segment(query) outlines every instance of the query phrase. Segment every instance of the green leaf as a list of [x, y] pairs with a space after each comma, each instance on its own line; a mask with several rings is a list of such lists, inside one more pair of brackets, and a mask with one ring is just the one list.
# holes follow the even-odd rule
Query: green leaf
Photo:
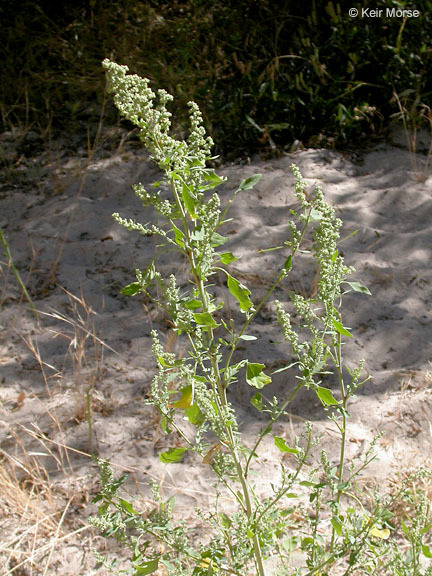
[[160, 422], [160, 427], [161, 425], [162, 430], [165, 434], [169, 434], [171, 433], [171, 429], [169, 427], [166, 417], [163, 417]]
[[344, 328], [342, 324], [333, 318], [332, 317], [332, 322], [334, 327], [338, 333], [344, 336], [351, 337], [349, 338], [353, 337], [351, 333], [345, 328]]
[[349, 285], [354, 291], [363, 293], [369, 295], [371, 295], [371, 293], [369, 289], [365, 286], [359, 282], [349, 282], [347, 281], [343, 283], [345, 283]]
[[334, 517], [331, 519], [331, 523], [337, 534], [337, 535], [341, 536], [342, 534], [342, 529], [343, 525], [338, 518]]
[[221, 513], [220, 515], [221, 519], [221, 523], [223, 527], [228, 529], [231, 527], [232, 523], [231, 519], [224, 513]]
[[246, 341], [252, 341], [257, 340], [257, 337], [256, 337], [252, 335], [248, 335], [244, 334], [239, 336], [239, 339]]
[[230, 292], [239, 303], [241, 311], [246, 312], [253, 306], [253, 304], [249, 297], [251, 293], [249, 289], [242, 284], [236, 279], [227, 273], [227, 282], [228, 288]]
[[409, 537], [410, 535], [410, 531], [409, 527], [407, 527], [405, 523], [402, 519], [400, 520], [402, 529], [406, 536]]
[[143, 291], [142, 283], [138, 282], [134, 282], [126, 286], [121, 290], [120, 289], [120, 293], [129, 296], [133, 296]]
[[287, 445], [285, 441], [282, 437], [274, 436], [274, 443], [277, 448], [283, 453], [298, 454], [298, 449], [296, 448], [292, 448]]
[[274, 374], [280, 373], [289, 369], [293, 367], [294, 366], [299, 364], [299, 362], [293, 362], [287, 366], [280, 368], [272, 372], [272, 376]]
[[209, 183], [209, 184], [205, 186], [205, 190], [210, 190], [215, 188], [222, 184], [227, 179], [224, 177], [220, 177], [211, 169], [205, 169], [201, 171], [204, 180]]
[[263, 372], [265, 365], [258, 363], [249, 363], [249, 361], [247, 365], [246, 376], [246, 380], [248, 384], [258, 389], [262, 388], [271, 382], [271, 378]]
[[258, 249], [257, 252], [259, 254], [282, 249], [284, 247], [282, 246], [274, 246], [276, 247], [272, 247], [263, 249]]
[[264, 133], [264, 129], [257, 124], [253, 118], [252, 118], [248, 115], [246, 115], [246, 118], [251, 125], [261, 133]]
[[260, 393], [256, 393], [251, 399], [250, 401], [251, 405], [255, 407], [259, 412], [262, 412], [263, 408], [263, 404], [262, 397]]
[[215, 328], [220, 325], [218, 325], [212, 316], [209, 312], [206, 312], [202, 313], [194, 313], [193, 315], [195, 320], [198, 325], [206, 326], [211, 328]]
[[196, 299], [192, 299], [192, 300], [187, 301], [185, 305], [189, 310], [194, 310], [198, 309], [202, 307], [202, 302]]
[[172, 406], [176, 408], [182, 409], [186, 409], [190, 407], [193, 399], [193, 389], [192, 385], [187, 385], [180, 390], [181, 394], [181, 398], [173, 403]]
[[174, 231], [174, 240], [177, 245], [184, 250], [185, 247], [184, 242], [184, 233], [173, 223], [171, 223], [172, 227]]
[[134, 576], [145, 576], [154, 573], [158, 568], [159, 561], [158, 559], [154, 559], [144, 563], [137, 567], [136, 568], [136, 572], [135, 570]]
[[161, 355], [157, 355], [157, 359], [160, 365], [165, 368], [171, 368], [182, 365], [183, 364], [183, 360], [182, 359], [174, 360], [174, 362], [167, 362]]
[[183, 447], [177, 448], [171, 448], [167, 451], [159, 454], [159, 458], [162, 462], [166, 464], [173, 463], [181, 461], [187, 449]]
[[288, 272], [291, 270], [292, 266], [292, 255], [290, 255], [286, 260], [283, 267], [284, 271]]
[[187, 211], [192, 219], [196, 218], [195, 208], [196, 206], [196, 197], [192, 194], [191, 190], [187, 184], [183, 182], [182, 189], [182, 198]]
[[432, 528], [432, 521], [424, 526], [423, 527], [420, 531], [420, 534], [423, 535], [429, 532]]
[[188, 420], [191, 424], [195, 426], [199, 426], [204, 422], [205, 418], [203, 414], [199, 408], [197, 404], [192, 404], [189, 408], [185, 409], [185, 414]]
[[212, 234], [211, 241], [211, 246], [215, 248], [221, 245], [222, 245], [228, 241], [228, 237], [221, 236], [219, 233], [215, 232]]
[[134, 515], [138, 515], [138, 512], [134, 510], [134, 509], [131, 503], [121, 498], [119, 498], [119, 501], [123, 509], [124, 510], [129, 513]]
[[427, 558], [432, 558], [432, 551], [430, 547], [425, 544], [422, 544], [422, 551], [423, 555]]
[[320, 400], [324, 406], [338, 405], [339, 403], [334, 397], [332, 393], [329, 389], [323, 387], [317, 386], [318, 387], [314, 390], [317, 396]]
[[262, 176], [261, 174], [256, 174], [252, 176], [245, 179], [241, 182], [238, 190], [241, 191], [251, 189], [258, 183]]
[[220, 255], [220, 259], [223, 264], [228, 265], [233, 262], [239, 259], [230, 252], [226, 252], [221, 254]]
[[306, 480], [299, 482], [300, 486], [302, 486], [310, 488], [314, 488], [316, 487], [316, 483]]

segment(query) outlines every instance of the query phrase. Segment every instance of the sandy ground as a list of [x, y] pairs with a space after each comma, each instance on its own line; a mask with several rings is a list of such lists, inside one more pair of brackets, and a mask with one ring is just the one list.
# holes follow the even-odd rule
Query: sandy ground
[[[93, 452], [110, 459], [121, 469], [132, 470], [133, 490], [145, 492], [146, 477], [163, 477], [166, 491], [181, 494], [180, 505], [206, 503], [208, 478], [201, 463], [192, 457], [173, 467], [164, 467], [156, 455], [170, 442], [157, 431], [158, 417], [145, 402], [155, 367], [151, 351], [150, 329], [157, 328], [173, 349], [179, 346], [170, 336], [165, 318], [141, 297], [127, 298], [118, 291], [133, 280], [133, 270], [146, 267], [155, 249], [154, 239], [127, 232], [112, 220], [113, 211], [148, 222], [148, 215], [130, 190], [132, 183], [152, 183], [159, 175], [144, 152], [131, 148], [94, 156], [90, 163], [85, 154], [69, 157], [66, 149], [53, 153], [25, 154], [14, 149], [11, 136], [3, 135], [1, 144], [8, 160], [0, 190], [0, 225], [38, 312], [37, 322], [22, 296], [5, 256], [1, 253], [0, 364], [0, 446], [4, 461], [26, 477], [47, 471], [45, 500], [62, 501], [66, 515], [60, 536], [83, 528], [91, 507], [86, 506], [98, 486], [94, 465], [84, 453]], [[344, 323], [355, 334], [344, 350], [349, 366], [365, 358], [365, 369], [372, 377], [351, 403], [348, 460], [362, 452], [377, 432], [386, 432], [377, 445], [379, 459], [368, 468], [367, 477], [379, 483], [400, 471], [426, 464], [431, 454], [432, 229], [432, 176], [424, 166], [425, 154], [410, 155], [400, 134], [369, 152], [360, 162], [329, 150], [302, 150], [281, 158], [265, 161], [254, 158], [247, 164], [224, 165], [217, 172], [229, 178], [219, 194], [226, 200], [242, 179], [255, 173], [264, 175], [257, 187], [238, 196], [225, 232], [231, 238], [226, 248], [242, 258], [233, 265], [239, 279], [251, 289], [255, 300], [264, 294], [281, 263], [279, 251], [258, 253], [262, 249], [282, 244], [288, 235], [289, 208], [294, 205], [293, 178], [288, 167], [295, 161], [311, 188], [318, 183], [344, 222], [342, 250], [347, 263], [357, 268], [353, 278], [370, 287], [372, 297], [352, 293], [345, 298]], [[6, 543], [0, 551], [10, 569], [22, 562], [29, 549], [52, 549], [49, 574], [96, 574], [90, 548], [103, 545], [88, 529], [52, 546], [48, 529], [30, 530], [18, 542], [19, 526], [28, 511], [11, 510], [10, 500], [0, 515], [0, 540]], [[304, 418], [312, 421], [332, 459], [337, 462], [336, 432], [315, 398], [306, 392], [293, 403], [290, 416], [275, 429], [289, 440], [302, 430]], [[248, 357], [275, 370], [291, 359], [282, 340], [271, 302], [260, 313], [250, 333], [259, 336], [259, 344], [249, 346]], [[261, 424], [248, 400], [254, 391], [242, 383], [231, 398], [240, 414], [246, 438]], [[274, 296], [287, 303], [289, 288], [311, 294], [315, 271], [300, 267]], [[268, 442], [261, 459], [263, 485], [273, 478], [279, 457]], [[283, 396], [293, 379], [285, 372], [276, 377], [266, 394]], [[35, 558], [31, 573], [27, 564], [13, 572], [22, 576], [43, 573]], [[231, 305], [226, 287], [219, 277], [214, 290]], [[168, 257], [161, 264], [166, 273], [178, 270], [177, 263]], [[86, 391], [91, 403], [92, 422], [91, 437], [86, 417]]]

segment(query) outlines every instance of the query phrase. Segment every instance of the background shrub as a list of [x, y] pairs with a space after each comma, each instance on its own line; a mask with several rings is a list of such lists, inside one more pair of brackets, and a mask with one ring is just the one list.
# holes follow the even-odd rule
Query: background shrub
[[420, 18], [350, 18], [348, 9], [367, 7], [368, 1], [299, 2], [291, 0], [230, 0], [215, 3], [209, 0], [162, 1], [150, 0], [79, 0], [55, 5], [44, 0], [17, 2], [2, 0], [0, 11], [3, 42], [0, 47], [3, 69], [0, 82], [1, 117], [4, 130], [23, 123], [44, 132], [48, 129], [94, 134], [101, 115], [110, 124], [118, 118], [111, 104], [102, 107], [105, 82], [100, 63], [105, 56], [128, 65], [132, 71], [149, 78], [175, 95], [180, 111], [190, 99], [195, 100], [203, 111], [207, 128], [224, 154], [288, 147], [297, 139], [308, 145], [327, 145], [343, 147], [350, 143], [358, 144], [383, 130], [399, 109], [394, 93], [398, 94], [404, 108], [420, 121], [421, 104], [427, 102], [431, 95], [432, 12], [430, 0], [421, 0], [408, 4], [395, 0], [377, 0], [375, 8], [418, 9]]

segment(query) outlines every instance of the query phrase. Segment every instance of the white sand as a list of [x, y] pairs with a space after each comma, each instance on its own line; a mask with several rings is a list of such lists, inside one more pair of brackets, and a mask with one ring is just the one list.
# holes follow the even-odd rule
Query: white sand
[[[157, 416], [144, 402], [155, 368], [151, 352], [150, 328], [159, 328], [169, 340], [165, 318], [139, 296], [131, 299], [119, 294], [119, 290], [134, 279], [134, 268], [147, 266], [154, 249], [155, 239], [128, 232], [112, 221], [112, 211], [147, 222], [149, 217], [129, 188], [139, 181], [149, 184], [157, 178], [157, 171], [143, 153], [127, 152], [89, 163], [78, 159], [60, 162], [60, 169], [45, 156], [28, 160], [23, 169], [41, 173], [39, 181], [22, 188], [4, 183], [0, 198], [0, 224], [38, 310], [50, 315], [40, 315], [39, 327], [20, 299], [20, 291], [2, 256], [2, 292], [0, 356], [0, 447], [10, 454], [17, 448], [9, 431], [36, 425], [52, 440], [86, 452], [88, 448], [88, 430], [84, 415], [85, 388], [93, 385], [93, 449], [121, 466], [134, 467], [149, 475], [165, 474], [167, 487], [171, 484], [200, 501], [207, 491], [201, 463], [189, 456], [184, 463], [165, 470], [156, 454], [171, 442], [157, 431]], [[358, 232], [340, 245], [346, 261], [357, 269], [353, 277], [369, 287], [372, 297], [354, 293], [346, 296], [343, 317], [355, 337], [345, 347], [345, 358], [351, 366], [364, 357], [366, 370], [373, 378], [359, 392], [351, 407], [348, 458], [360, 452], [379, 430], [387, 432], [378, 445], [380, 460], [372, 464], [368, 474], [376, 479], [387, 477], [398, 470], [427, 463], [431, 449], [432, 238], [432, 175], [413, 172], [412, 159], [398, 136], [393, 144], [381, 144], [356, 165], [338, 152], [310, 149], [269, 161], [255, 159], [248, 165], [226, 165], [217, 172], [230, 178], [220, 193], [225, 200], [243, 178], [261, 172], [263, 176], [257, 188], [239, 195], [229, 214], [233, 219], [224, 230], [231, 237], [227, 248], [242, 258], [233, 265], [239, 277], [259, 299], [283, 261], [280, 251], [258, 254], [258, 250], [282, 244], [287, 237], [289, 209], [293, 204], [293, 178], [288, 167], [294, 161], [312, 187], [318, 182], [344, 222], [342, 237]], [[281, 337], [271, 303], [262, 310], [250, 332], [262, 338], [249, 346], [248, 359], [265, 363], [271, 371], [289, 361], [291, 356]], [[292, 418], [277, 426], [277, 434], [285, 434], [288, 440], [301, 431], [304, 418], [314, 421], [317, 432], [328, 432], [322, 441], [336, 462], [338, 450], [332, 426], [313, 394], [304, 392], [291, 407]], [[242, 384], [231, 396], [240, 413], [246, 435], [260, 423], [248, 400], [254, 391]], [[287, 303], [289, 288], [310, 292], [314, 271], [300, 266], [274, 296]], [[89, 478], [91, 470], [88, 458], [70, 454], [74, 478]], [[277, 462], [274, 450], [269, 443], [265, 444], [263, 482], [273, 477]], [[286, 372], [279, 375], [266, 393], [284, 395], [295, 377]], [[179, 262], [168, 256], [162, 261], [165, 272], [177, 271]], [[26, 432], [19, 432], [28, 450], [40, 447]], [[54, 484], [66, 481], [47, 457]], [[214, 287], [220, 298], [229, 298], [221, 277]], [[74, 297], [82, 300], [94, 312], [89, 316]], [[38, 350], [46, 380], [31, 348]], [[63, 567], [63, 574], [72, 574], [74, 570]], [[419, 167], [426, 157], [418, 154]], [[235, 302], [229, 302], [236, 318]], [[84, 353], [79, 362], [80, 345]]]

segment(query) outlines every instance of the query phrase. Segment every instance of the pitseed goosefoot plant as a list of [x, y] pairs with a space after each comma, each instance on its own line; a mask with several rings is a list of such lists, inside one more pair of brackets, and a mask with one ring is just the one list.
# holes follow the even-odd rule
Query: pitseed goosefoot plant
[[[234, 198], [259, 182], [260, 174], [244, 179], [223, 209], [219, 195], [213, 191], [225, 181], [208, 167], [213, 141], [206, 136], [197, 104], [190, 102], [190, 133], [186, 140], [177, 140], [170, 135], [170, 114], [166, 106], [173, 98], [162, 89], [155, 96], [147, 80], [127, 73], [127, 67], [104, 60], [109, 89], [120, 112], [140, 129], [140, 136], [151, 157], [164, 174], [164, 179], [154, 184], [155, 191], [147, 191], [140, 183], [133, 188], [143, 205], [152, 207], [158, 216], [157, 223], [142, 224], [114, 213], [115, 220], [129, 230], [161, 238], [162, 245], [145, 270], [136, 270], [136, 280], [121, 290], [126, 295], [144, 294], [167, 313], [174, 333], [184, 342], [181, 356], [165, 349], [157, 332], [152, 332], [154, 357], [158, 370], [151, 387], [149, 403], [160, 411], [162, 431], [172, 439], [172, 447], [158, 455], [165, 464], [180, 463], [188, 451], [197, 455], [213, 472], [214, 507], [196, 513], [208, 530], [207, 537], [200, 540], [175, 515], [173, 498], [164, 501], [156, 484], [152, 485], [156, 506], [144, 515], [119, 491], [126, 477], [115, 479], [108, 462], [99, 460], [102, 489], [93, 501], [99, 503], [98, 516], [91, 520], [107, 536], [113, 536], [130, 551], [131, 572], [137, 576], [155, 573], [179, 576], [270, 574], [314, 576], [327, 574], [337, 566], [338, 574], [385, 573], [383, 547], [388, 536], [388, 514], [378, 500], [366, 510], [357, 491], [355, 479], [374, 457], [374, 443], [358, 461], [347, 466], [345, 453], [349, 399], [367, 378], [361, 376], [363, 363], [351, 369], [343, 364], [343, 340], [352, 336], [343, 323], [341, 312], [342, 297], [349, 291], [370, 294], [361, 283], [347, 280], [353, 269], [345, 265], [338, 248], [340, 221], [318, 187], [312, 195], [305, 195], [305, 183], [298, 169], [292, 165], [298, 209], [290, 210], [289, 235], [283, 246], [286, 253], [265, 296], [255, 304], [251, 291], [230, 272], [230, 264], [239, 258], [222, 248], [226, 240], [220, 233]], [[316, 261], [320, 274], [317, 293], [311, 299], [291, 291], [290, 300], [297, 322], [278, 300], [274, 305], [283, 336], [296, 361], [278, 371], [290, 369], [294, 375], [282, 398], [265, 399], [262, 389], [273, 380], [265, 365], [242, 356], [243, 345], [254, 338], [250, 328], [259, 311], [290, 274], [298, 253], [305, 252], [306, 238], [310, 245], [309, 256]], [[274, 425], [287, 414], [287, 408], [301, 388], [315, 394], [340, 433], [338, 462], [334, 465], [323, 450], [319, 462], [311, 462], [311, 448], [316, 443], [310, 423], [292, 445], [273, 433]], [[256, 389], [251, 405], [268, 419], [252, 441], [244, 438], [229, 390], [242, 382]], [[259, 454], [264, 438], [270, 434], [281, 455], [289, 455], [292, 465], [280, 462], [280, 478], [273, 482], [263, 497], [254, 482], [261, 467]], [[180, 286], [174, 273], [165, 279], [157, 267], [158, 255], [165, 250], [174, 250], [182, 267], [186, 261], [189, 281]], [[226, 277], [227, 289], [239, 307], [240, 324], [230, 317], [224, 302], [215, 297], [210, 284], [218, 272]], [[337, 375], [337, 393], [325, 386], [322, 377], [332, 371]], [[220, 503], [223, 495], [229, 494], [236, 511], [225, 511]], [[303, 558], [299, 567], [293, 569], [290, 559], [294, 551]], [[98, 555], [110, 571], [116, 572], [115, 564]]]

